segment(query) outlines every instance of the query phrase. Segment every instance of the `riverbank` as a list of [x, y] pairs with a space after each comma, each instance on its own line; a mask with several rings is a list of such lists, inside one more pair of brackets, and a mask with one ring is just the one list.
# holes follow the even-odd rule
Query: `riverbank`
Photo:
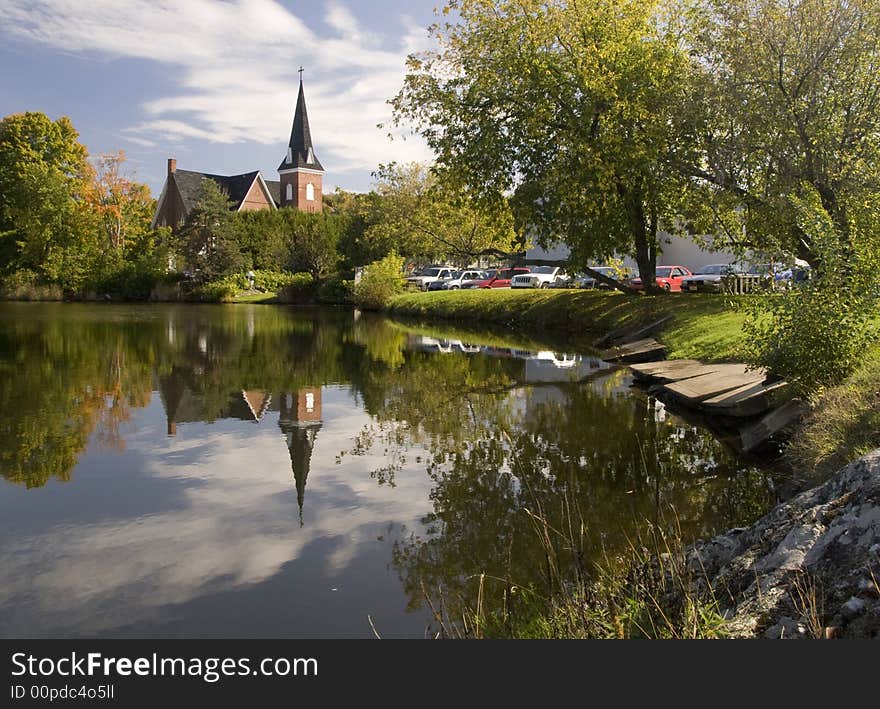
[[[880, 528], [877, 523], [880, 506], [880, 425], [880, 348], [873, 348], [848, 380], [817, 395], [811, 410], [792, 435], [783, 455], [793, 479], [791, 489], [801, 493], [783, 502], [751, 527], [733, 530], [686, 548], [674, 533], [658, 528], [655, 538], [636, 542], [628, 555], [609, 560], [591, 575], [560, 583], [561, 594], [534, 615], [506, 621], [513, 636], [570, 637], [876, 637], [880, 631]], [[406, 293], [391, 301], [389, 312], [435, 322], [501, 324], [524, 334], [565, 333], [595, 341], [614, 331], [634, 331], [651, 323], [660, 323], [651, 335], [666, 346], [669, 359], [693, 358], [707, 362], [736, 361], [742, 342], [743, 310], [721, 296], [638, 298], [613, 293], [557, 291], [498, 291], [431, 294]], [[539, 529], [541, 538], [551, 538], [553, 533]]]
[[[742, 329], [746, 317], [743, 298], [731, 299], [713, 295], [690, 294], [651, 298], [629, 296], [615, 292], [558, 290], [518, 291], [501, 289], [493, 291], [462, 291], [447, 293], [406, 293], [393, 299], [385, 310], [394, 315], [412, 317], [438, 324], [442, 322], [502, 325], [526, 334], [545, 332], [565, 334], [593, 342], [613, 331], [633, 330], [663, 320], [651, 335], [665, 346], [667, 359], [694, 359], [706, 362], [735, 362], [741, 359]], [[799, 490], [821, 483], [847, 463], [880, 446], [880, 347], [876, 346], [866, 354], [858, 369], [842, 383], [818, 394], [809, 413], [793, 433], [782, 455], [792, 474], [799, 480]]]
[[652, 298], [631, 296], [609, 291], [547, 290], [534, 291], [499, 289], [425, 293], [406, 293], [394, 298], [385, 309], [392, 314], [431, 320], [445, 320], [451, 322], [501, 324], [527, 333], [536, 329], [582, 336], [589, 335], [596, 339], [612, 331], [637, 330], [651, 323], [668, 318], [652, 335], [666, 346], [668, 358], [690, 358], [708, 362], [738, 361], [745, 315], [743, 310], [735, 308], [723, 297], [701, 294]]

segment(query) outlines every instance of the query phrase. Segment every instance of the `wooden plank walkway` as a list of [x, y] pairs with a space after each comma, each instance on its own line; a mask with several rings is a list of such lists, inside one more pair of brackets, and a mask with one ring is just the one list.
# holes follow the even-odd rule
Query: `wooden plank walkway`
[[788, 383], [780, 379], [768, 379], [766, 370], [749, 369], [745, 364], [704, 364], [695, 360], [664, 360], [629, 365], [636, 379], [654, 384], [655, 390], [664, 393], [686, 405], [709, 414], [744, 419], [762, 416], [758, 421], [748, 425], [740, 431], [740, 444], [745, 452], [754, 451], [771, 438], [790, 427], [805, 413], [806, 407], [802, 402], [792, 399]]
[[704, 364], [696, 360], [687, 359], [664, 361], [634, 364], [630, 367], [637, 379], [660, 383], [673, 382], [717, 371], [717, 366]]
[[664, 389], [687, 404], [694, 405], [728, 392], [745, 387], [762, 383], [766, 377], [766, 372], [759, 370], [747, 370], [746, 365], [738, 364], [714, 365], [715, 369], [704, 374], [665, 385]]
[[661, 359], [665, 356], [666, 350], [665, 346], [652, 338], [648, 338], [624, 344], [619, 345], [606, 350], [601, 354], [601, 358], [607, 361], [612, 361], [624, 363], [642, 362]]
[[781, 432], [798, 421], [807, 412], [807, 406], [799, 400], [792, 399], [780, 407], [771, 411], [756, 423], [742, 430], [740, 434], [742, 447], [745, 452], [751, 452], [767, 441], [774, 435]]
[[661, 392], [665, 392], [685, 404], [712, 414], [736, 417], [751, 417], [760, 415], [786, 401], [788, 385], [784, 380], [767, 381], [766, 370], [749, 370], [745, 364], [704, 364], [694, 360], [672, 360], [629, 365], [635, 377], [658, 385]]
[[701, 402], [700, 407], [710, 413], [739, 417], [747, 417], [759, 415], [784, 401], [788, 388], [788, 383], [783, 380], [779, 380], [768, 384], [763, 381], [752, 384], [748, 384], [705, 400]]

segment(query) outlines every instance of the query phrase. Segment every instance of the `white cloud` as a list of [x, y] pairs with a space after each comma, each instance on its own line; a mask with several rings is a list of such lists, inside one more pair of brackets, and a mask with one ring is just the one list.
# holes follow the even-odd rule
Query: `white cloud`
[[306, 66], [308, 108], [318, 155], [332, 179], [334, 174], [374, 169], [379, 162], [429, 159], [429, 151], [420, 139], [389, 141], [377, 124], [389, 122], [391, 111], [386, 101], [398, 92], [404, 76], [406, 55], [426, 45], [427, 34], [406, 17], [398, 18], [402, 36], [390, 40], [366, 29], [344, 4], [332, 3], [324, 18], [334, 34], [321, 35], [275, 0], [189, 0], [185, 3], [158, 3], [153, 0], [91, 0], [6, 0], [0, 4], [0, 32], [59, 50], [90, 56], [144, 59], [167, 66], [168, 94], [143, 104], [144, 120], [123, 129], [135, 143], [200, 139], [222, 144], [253, 142], [284, 146], [289, 135], [298, 87], [296, 68]]
[[[11, 540], [0, 539], [0, 565], [4, 580], [0, 587], [0, 607], [17, 609], [0, 618], [0, 637], [29, 637], [108, 634], [132, 624], [148, 625], [153, 619], [167, 620], [171, 607], [222, 591], [238, 591], [271, 578], [321, 540], [334, 540], [332, 551], [300, 583], [314, 588], [333, 580], [358, 578], [348, 567], [376, 539], [367, 533], [395, 521], [417, 530], [420, 518], [431, 510], [427, 478], [417, 465], [399, 475], [395, 489], [380, 486], [366, 472], [385, 463], [381, 449], [363, 457], [347, 457], [337, 466], [334, 458], [371, 419], [353, 406], [345, 390], [325, 388], [324, 425], [317, 435], [305, 492], [304, 527], [300, 527], [289, 453], [273, 412], [257, 425], [229, 430], [199, 423], [181, 425], [176, 438], [166, 439], [164, 450], [157, 450], [157, 431], [145, 421], [165, 421], [158, 395], [151, 401], [152, 417], [141, 411], [136, 434], [127, 436], [125, 451], [149, 462], [139, 464], [156, 483], [177, 481], [180, 485], [175, 504], [132, 518], [100, 519], [91, 524], [57, 524]], [[127, 470], [124, 456], [118, 469]], [[344, 512], [339, 503], [350, 503]]]

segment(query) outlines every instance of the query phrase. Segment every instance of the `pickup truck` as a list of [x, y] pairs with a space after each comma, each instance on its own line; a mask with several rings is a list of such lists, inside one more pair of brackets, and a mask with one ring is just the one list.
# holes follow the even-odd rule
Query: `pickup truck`
[[456, 269], [452, 267], [445, 267], [434, 266], [425, 269], [420, 273], [407, 278], [407, 285], [416, 287], [423, 291], [427, 290], [430, 283], [451, 278]]
[[548, 288], [553, 286], [568, 279], [562, 268], [549, 266], [539, 266], [531, 269], [529, 273], [516, 275], [512, 279], [510, 284], [511, 288]]

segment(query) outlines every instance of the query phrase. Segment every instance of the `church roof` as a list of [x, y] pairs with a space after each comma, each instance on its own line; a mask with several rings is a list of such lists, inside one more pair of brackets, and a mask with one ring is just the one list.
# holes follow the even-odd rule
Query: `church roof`
[[277, 208], [281, 206], [281, 185], [280, 181], [274, 180], [264, 180], [264, 181]]
[[288, 169], [303, 168], [324, 172], [324, 170], [314, 153], [307, 112], [302, 81], [300, 81], [299, 91], [291, 134], [289, 142], [289, 151], [284, 160], [279, 167], [279, 171]]
[[227, 193], [234, 209], [238, 209], [247, 195], [251, 187], [259, 174], [259, 170], [238, 175], [225, 176], [178, 169], [172, 174], [184, 204], [187, 215], [191, 212], [198, 200], [202, 184], [205, 179], [213, 180], [217, 185]]

